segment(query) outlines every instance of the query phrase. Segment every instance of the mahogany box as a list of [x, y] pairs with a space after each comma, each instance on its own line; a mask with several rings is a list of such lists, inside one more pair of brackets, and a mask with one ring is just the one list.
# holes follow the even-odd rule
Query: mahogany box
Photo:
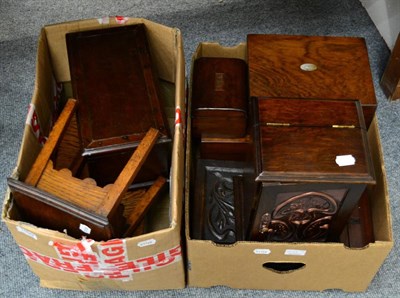
[[373, 119], [376, 108], [376, 99], [366, 44], [364, 38], [350, 37], [310, 36], [301, 36], [270, 34], [250, 34], [247, 38], [248, 49], [249, 83], [249, 89], [250, 97], [272, 97], [295, 98], [307, 98], [345, 100], [350, 99], [359, 100], [363, 109], [366, 126], [368, 127]]
[[194, 60], [192, 90], [193, 109], [191, 113], [193, 126], [193, 134], [200, 137], [240, 138], [246, 134], [247, 130], [248, 99], [247, 98], [247, 66], [244, 60], [232, 58], [204, 57]]
[[[168, 125], [171, 152], [169, 174], [165, 192], [151, 208], [146, 215], [143, 233], [137, 236], [113, 238], [107, 241], [95, 241], [89, 237], [75, 238], [59, 231], [37, 226], [26, 220], [18, 210], [11, 192], [7, 191], [2, 213], [2, 218], [34, 273], [39, 277], [40, 283], [42, 287], [76, 290], [144, 290], [177, 289], [185, 287], [185, 270], [183, 253], [181, 243], [182, 206], [184, 179], [183, 167], [184, 161], [184, 126], [181, 120], [185, 118], [185, 88], [184, 59], [181, 32], [177, 29], [171, 28], [144, 19], [128, 18], [111, 17], [106, 19], [92, 19], [49, 25], [42, 28], [38, 43], [35, 87], [26, 123], [18, 160], [12, 178], [24, 181], [33, 165], [67, 98], [73, 97], [66, 43], [66, 33], [100, 29], [129, 27], [130, 25], [141, 24], [146, 27], [149, 49], [157, 75], [154, 79], [158, 82], [163, 99], [162, 112], [166, 115], [161, 125]], [[96, 119], [96, 127], [103, 124], [112, 125], [113, 119]], [[62, 159], [69, 160], [71, 150], [57, 154]], [[136, 197], [130, 196], [124, 203], [132, 207]], [[77, 145], [73, 142], [69, 142], [75, 138], [69, 134], [68, 146], [72, 148]], [[129, 117], [122, 110], [120, 120], [127, 121]], [[116, 131], [121, 133], [120, 141], [125, 142], [125, 131]], [[108, 136], [97, 134], [102, 139]], [[60, 168], [64, 164], [60, 160]], [[106, 86], [96, 86], [100, 89]]]
[[[371, 180], [368, 176], [375, 177], [375, 185], [367, 183], [368, 196], [363, 197], [357, 213], [353, 212], [343, 232], [341, 242], [327, 242], [249, 241], [243, 240], [223, 243], [216, 238], [207, 240], [194, 234], [192, 214], [196, 212], [191, 189], [196, 181], [193, 168], [197, 161], [198, 144], [191, 135], [191, 122], [187, 123], [185, 206], [185, 232], [187, 252], [187, 282], [189, 287], [211, 287], [220, 285], [238, 289], [322, 291], [329, 289], [339, 289], [350, 292], [365, 291], [369, 285], [393, 246], [393, 240], [387, 182], [377, 120], [374, 117], [368, 130], [364, 130], [369, 140], [370, 155], [373, 166], [367, 168], [347, 169], [339, 174], [355, 176], [357, 172], [367, 174], [357, 177], [358, 182], [366, 182]], [[247, 60], [246, 43], [231, 47], [224, 47], [217, 43], [200, 43], [192, 59], [203, 57], [232, 57]], [[358, 241], [349, 241], [348, 237], [361, 228], [360, 225], [371, 215], [374, 240], [368, 240], [368, 230]], [[211, 174], [220, 164], [207, 162], [204, 166]], [[364, 215], [364, 198], [370, 205], [370, 215]], [[353, 153], [357, 158], [356, 162], [366, 166], [361, 153]], [[282, 129], [291, 127], [279, 127], [270, 126], [269, 129]], [[190, 111], [191, 99], [189, 91], [188, 107]], [[210, 230], [203, 230], [204, 235], [209, 235]], [[320, 153], [320, 159], [325, 156], [323, 149]], [[329, 128], [339, 134], [338, 128]], [[334, 156], [333, 165], [337, 167]], [[373, 168], [373, 173], [366, 170]], [[353, 106], [352, 111], [359, 109]], [[339, 147], [347, 149], [344, 145]], [[313, 141], [311, 145], [317, 145]], [[277, 170], [281, 166], [277, 164]]]

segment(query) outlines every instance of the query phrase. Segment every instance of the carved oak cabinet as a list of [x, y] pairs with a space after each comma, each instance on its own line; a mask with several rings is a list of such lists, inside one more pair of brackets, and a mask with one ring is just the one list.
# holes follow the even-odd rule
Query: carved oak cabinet
[[349, 217], [367, 186], [375, 183], [366, 131], [361, 106], [359, 101], [298, 99], [286, 98], [253, 98], [254, 134], [256, 197], [254, 202], [250, 233], [250, 240], [273, 241], [337, 241]]

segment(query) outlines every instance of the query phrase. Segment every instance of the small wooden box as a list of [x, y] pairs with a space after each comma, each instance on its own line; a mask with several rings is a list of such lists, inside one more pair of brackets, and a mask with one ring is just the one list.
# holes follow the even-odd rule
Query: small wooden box
[[286, 241], [337, 241], [348, 219], [367, 185], [375, 183], [374, 175], [362, 110], [358, 101], [269, 98], [260, 98], [253, 101], [255, 122], [254, 129], [257, 192], [250, 236], [251, 240]]
[[366, 44], [363, 38], [343, 37], [308, 36], [274, 35], [250, 34], [247, 39], [248, 51], [249, 81], [249, 97], [314, 98], [332, 100], [330, 99], [341, 100], [354, 99], [359, 100], [362, 106], [367, 127], [369, 127], [376, 109], [376, 100]]
[[244, 60], [233, 58], [225, 58], [203, 57], [195, 60], [193, 68], [192, 97], [192, 130], [194, 136], [238, 138], [242, 137], [246, 134], [248, 105], [247, 96], [247, 66]]

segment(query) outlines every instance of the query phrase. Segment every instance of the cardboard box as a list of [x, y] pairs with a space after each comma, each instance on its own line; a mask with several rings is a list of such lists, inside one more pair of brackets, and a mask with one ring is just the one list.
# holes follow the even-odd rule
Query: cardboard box
[[[377, 184], [371, 197], [375, 242], [362, 249], [351, 249], [346, 247], [341, 243], [289, 243], [240, 241], [230, 245], [219, 245], [210, 241], [191, 239], [189, 213], [191, 207], [189, 198], [190, 194], [191, 164], [192, 152], [190, 136], [191, 128], [188, 120], [186, 159], [185, 223], [185, 227], [187, 250], [187, 260], [188, 286], [195, 287], [209, 287], [219, 285], [245, 289], [284, 290], [310, 290], [321, 291], [329, 289], [341, 289], [345, 291], [365, 291], [393, 246], [390, 211], [386, 178], [377, 120], [374, 119], [368, 133], [376, 176]], [[193, 59], [200, 57], [231, 57], [246, 60], [246, 44], [241, 44], [231, 48], [226, 48], [214, 43], [202, 43], [198, 47]], [[189, 91], [188, 111], [190, 111], [190, 93]]]
[[2, 213], [2, 217], [34, 272], [40, 279], [40, 284], [44, 287], [77, 290], [98, 290], [108, 289], [121, 290], [158, 289], [176, 289], [185, 287], [185, 273], [181, 243], [181, 225], [184, 178], [184, 127], [180, 120], [184, 118], [185, 77], [183, 49], [181, 34], [178, 29], [166, 27], [146, 20], [116, 17], [112, 18], [85, 20], [45, 26], [41, 32], [38, 45], [36, 79], [33, 96], [29, 111], [17, 165], [13, 177], [22, 179], [26, 176], [54, 122], [53, 117], [60, 98], [71, 96], [70, 78], [65, 39], [65, 34], [69, 32], [142, 23], [146, 26], [152, 57], [159, 75], [162, 90], [166, 103], [166, 113], [171, 127], [174, 132], [172, 164], [170, 175], [169, 194], [158, 203], [151, 212], [154, 216], [149, 221], [151, 232], [136, 237], [99, 242], [95, 242], [88, 239], [77, 240], [57, 231], [37, 227], [19, 220], [17, 210], [13, 206], [12, 195], [7, 191]]

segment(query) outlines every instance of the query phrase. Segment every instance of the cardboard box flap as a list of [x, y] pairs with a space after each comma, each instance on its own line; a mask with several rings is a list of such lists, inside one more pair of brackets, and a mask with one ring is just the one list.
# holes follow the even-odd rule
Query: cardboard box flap
[[206, 42], [199, 44], [192, 59], [196, 59], [198, 57], [217, 57], [234, 58], [238, 58], [246, 61], [247, 59], [246, 43], [241, 43], [235, 46], [231, 47], [225, 47], [218, 43], [212, 42]]

